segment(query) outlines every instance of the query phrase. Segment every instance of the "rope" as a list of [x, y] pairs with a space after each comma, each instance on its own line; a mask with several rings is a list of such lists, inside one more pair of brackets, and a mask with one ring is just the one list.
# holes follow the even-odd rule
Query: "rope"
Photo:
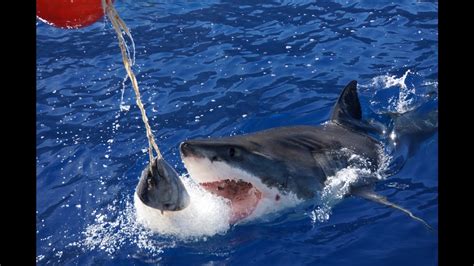
[[146, 130], [146, 134], [148, 141], [149, 146], [148, 149], [150, 160], [150, 164], [152, 164], [154, 156], [153, 155], [153, 149], [157, 155], [158, 160], [162, 158], [162, 155], [155, 141], [154, 136], [148, 122], [148, 120], [144, 106], [142, 102], [138, 85], [137, 80], [133, 72], [131, 67], [135, 62], [130, 58], [130, 54], [125, 42], [122, 31], [123, 30], [128, 37], [132, 40], [133, 50], [134, 48], [133, 40], [129, 30], [124, 21], [120, 17], [113, 5], [111, 0], [102, 0], [102, 5], [106, 14], [110, 20], [119, 40], [119, 46], [121, 50], [122, 57], [124, 66], [129, 78], [130, 78], [135, 94], [136, 98], [136, 103], [139, 108], [141, 112], [142, 119], [145, 125]]

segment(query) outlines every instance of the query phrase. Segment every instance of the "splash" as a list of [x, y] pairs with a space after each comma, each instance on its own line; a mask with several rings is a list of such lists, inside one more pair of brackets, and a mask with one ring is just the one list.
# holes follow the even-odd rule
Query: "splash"
[[67, 247], [79, 247], [85, 252], [95, 251], [103, 252], [109, 256], [113, 256], [121, 250], [131, 246], [135, 249], [145, 253], [151, 258], [160, 256], [164, 251], [165, 248], [171, 248], [175, 246], [174, 241], [153, 238], [153, 232], [142, 227], [136, 220], [135, 210], [130, 199], [125, 199], [125, 208], [118, 205], [116, 201], [109, 205], [101, 212], [95, 211], [91, 214], [95, 215], [94, 222], [88, 225], [82, 233], [82, 238], [78, 241], [70, 243]]
[[[113, 257], [122, 250], [130, 250], [130, 246], [139, 253], [145, 253], [147, 257], [159, 260], [159, 256], [167, 249], [175, 247], [178, 241], [183, 242], [205, 241], [208, 237], [220, 234], [225, 234], [230, 228], [231, 207], [228, 200], [208, 192], [190, 178], [181, 176], [184, 185], [191, 198], [191, 203], [186, 209], [176, 212], [161, 212], [143, 205], [135, 194], [133, 200], [129, 197], [123, 200], [124, 204], [119, 204], [115, 201], [102, 210], [93, 212], [94, 221], [85, 228], [79, 241], [71, 243], [67, 246], [81, 248], [83, 252], [98, 251]], [[298, 204], [299, 200], [294, 200], [276, 207], [274, 203], [263, 202], [255, 212], [261, 215], [272, 213], [290, 205]], [[241, 222], [244, 223], [256, 219], [256, 216], [251, 215]]]
[[323, 189], [318, 200], [319, 204], [314, 210], [309, 213], [309, 217], [314, 225], [317, 222], [326, 222], [332, 213], [332, 208], [338, 203], [344, 199], [344, 197], [350, 193], [351, 186], [363, 182], [366, 177], [375, 177], [380, 180], [386, 177], [380, 174], [389, 163], [389, 159], [381, 150], [379, 151], [381, 164], [378, 170], [374, 172], [375, 171], [370, 170], [370, 162], [364, 157], [354, 154], [350, 154], [351, 152], [346, 149], [342, 149], [341, 152], [349, 156], [349, 166], [336, 172], [336, 174], [327, 178]]
[[383, 88], [389, 88], [394, 86], [398, 86], [403, 89], [407, 89], [407, 85], [405, 83], [408, 74], [412, 73], [410, 69], [408, 69], [401, 78], [396, 78], [396, 76], [382, 75], [384, 76], [378, 76], [372, 79], [372, 85], [375, 86], [379, 86]]
[[361, 89], [370, 94], [370, 106], [373, 111], [378, 114], [403, 114], [414, 110], [437, 95], [438, 85], [437, 81], [427, 81], [419, 74], [408, 69], [400, 78], [395, 75], [383, 75], [374, 77], [369, 84], [363, 85], [365, 84], [358, 85]]
[[125, 104], [124, 99], [124, 95], [126, 84], [127, 78], [128, 80], [128, 75], [126, 75], [123, 80], [122, 83], [121, 95], [120, 104], [120, 111], [125, 112], [129, 111], [130, 109], [130, 105]]
[[[388, 112], [397, 113], [401, 114], [412, 110], [417, 107], [417, 98], [415, 86], [411, 82], [407, 84], [407, 77], [414, 74], [408, 69], [402, 76], [398, 78], [393, 75], [386, 75], [378, 76], [372, 79], [370, 86], [371, 86], [377, 89], [378, 88], [384, 89], [385, 91], [378, 90], [375, 94], [374, 99], [371, 100], [372, 107], [376, 107], [376, 110], [381, 108], [376, 105], [380, 103], [386, 104], [386, 101], [381, 100], [377, 100], [377, 96], [383, 96], [389, 97], [388, 101], [389, 105], [384, 107]], [[378, 110], [375, 112], [380, 113], [380, 110]]]
[[153, 231], [163, 235], [173, 236], [185, 240], [200, 237], [212, 236], [216, 234], [224, 234], [230, 227], [230, 222], [231, 210], [230, 205], [227, 199], [216, 196], [203, 189], [197, 184], [193, 182], [191, 178], [186, 178], [182, 176], [181, 179], [191, 199], [190, 205], [186, 208], [180, 211], [174, 212], [164, 212], [163, 214], [158, 210], [148, 207], [141, 202], [135, 193], [135, 206], [137, 214], [137, 221]]
[[127, 197], [120, 203], [116, 200], [101, 210], [93, 210], [94, 221], [87, 225], [81, 236], [80, 240], [71, 243], [66, 246], [70, 248], [74, 247], [79, 248], [84, 252], [96, 251], [104, 253], [112, 257], [116, 255], [122, 250], [136, 250], [138, 254], [131, 254], [131, 256], [139, 256], [144, 253], [149, 258], [159, 260], [160, 255], [167, 249], [175, 247], [177, 241], [191, 241], [206, 240], [206, 237], [226, 233], [230, 226], [229, 222], [231, 209], [226, 199], [214, 195], [204, 190], [190, 179], [182, 176], [183, 183], [192, 199], [191, 203], [185, 210], [177, 212], [166, 212], [162, 215], [159, 211], [146, 207], [136, 198]]
[[407, 77], [411, 70], [407, 70], [405, 74], [400, 78], [396, 78], [393, 76], [388, 77], [385, 81], [385, 88], [387, 88], [398, 85], [400, 88], [398, 99], [395, 104], [395, 109], [399, 114], [409, 111], [413, 110], [417, 106], [414, 106], [416, 92], [414, 87], [407, 87], [406, 82]]

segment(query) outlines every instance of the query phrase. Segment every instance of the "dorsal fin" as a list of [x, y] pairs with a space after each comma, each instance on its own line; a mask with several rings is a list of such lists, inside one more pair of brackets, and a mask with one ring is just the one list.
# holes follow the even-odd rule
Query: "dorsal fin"
[[338, 100], [334, 108], [332, 113], [331, 120], [339, 123], [340, 124], [351, 125], [353, 120], [360, 120], [362, 117], [362, 113], [360, 103], [358, 98], [357, 89], [357, 81], [353, 80], [345, 87]]

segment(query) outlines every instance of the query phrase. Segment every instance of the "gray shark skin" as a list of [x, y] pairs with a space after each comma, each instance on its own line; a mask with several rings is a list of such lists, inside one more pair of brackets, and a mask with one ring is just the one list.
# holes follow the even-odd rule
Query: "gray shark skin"
[[264, 184], [270, 187], [276, 187], [281, 191], [292, 192], [302, 199], [308, 199], [314, 197], [323, 187], [327, 177], [333, 175], [339, 170], [348, 166], [349, 157], [339, 152], [342, 148], [347, 148], [360, 154], [371, 162], [372, 170], [376, 171], [379, 160], [377, 151], [379, 144], [369, 137], [358, 133], [335, 123], [331, 123], [320, 127], [303, 126], [275, 128], [243, 136], [228, 137], [219, 139], [197, 140], [187, 141], [181, 144], [181, 152], [184, 159], [189, 156], [202, 157], [208, 158], [212, 162], [224, 162], [233, 167], [241, 169], [255, 176], [259, 177]]
[[[331, 121], [320, 126], [299, 126], [274, 128], [250, 134], [228, 137], [185, 141], [180, 146], [181, 155], [184, 162], [190, 157], [205, 158], [212, 162], [223, 162], [232, 167], [240, 169], [257, 177], [267, 186], [274, 187], [283, 192], [292, 192], [301, 199], [313, 198], [323, 187], [328, 176], [332, 176], [339, 170], [348, 166], [351, 153], [359, 155], [367, 160], [370, 168], [375, 173], [380, 163], [379, 152], [382, 145], [359, 129], [367, 127], [361, 120], [361, 111], [356, 89], [356, 82], [353, 81], [346, 86], [334, 108]], [[373, 181], [368, 176], [367, 182]], [[344, 148], [348, 152], [341, 152]]]
[[161, 211], [178, 211], [187, 207], [190, 202], [189, 196], [183, 184], [175, 170], [163, 159], [155, 159], [150, 167], [150, 164], [143, 171], [139, 182], [136, 188], [136, 193], [143, 204]]

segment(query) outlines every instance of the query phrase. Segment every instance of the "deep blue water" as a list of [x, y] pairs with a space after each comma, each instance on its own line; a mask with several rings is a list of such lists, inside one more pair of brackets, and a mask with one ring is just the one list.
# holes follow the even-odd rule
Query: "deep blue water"
[[[150, 122], [165, 158], [181, 173], [186, 173], [179, 157], [178, 146], [181, 141], [190, 138], [239, 134], [278, 126], [299, 124], [316, 125], [328, 120], [331, 109], [344, 85], [354, 79], [358, 81], [364, 115], [390, 125], [390, 119], [375, 114], [399, 111], [390, 99], [402, 90], [398, 85], [385, 90], [380, 83], [388, 84], [389, 77], [400, 78], [405, 74], [412, 102], [398, 100], [402, 109], [437, 108], [437, 97], [426, 96], [437, 90], [438, 58], [437, 2], [423, 1], [315, 1], [198, 1], [117, 1], [116, 8], [131, 30], [136, 44], [136, 73]], [[109, 23], [101, 22], [80, 30], [57, 29], [37, 21], [37, 190], [36, 251], [38, 264], [124, 265], [173, 264], [244, 265], [248, 264], [287, 265], [309, 264], [330, 265], [438, 265], [437, 232], [431, 232], [402, 213], [359, 198], [349, 197], [334, 207], [327, 222], [312, 221], [306, 210], [297, 209], [285, 211], [270, 220], [234, 226], [224, 234], [188, 241], [153, 234], [137, 226], [133, 220], [132, 195], [141, 172], [148, 160], [145, 132], [130, 84], [124, 90], [124, 105], [130, 105], [130, 111], [120, 111], [122, 81], [125, 75], [115, 34]], [[411, 154], [402, 152], [404, 164], [400, 172], [377, 184], [377, 191], [423, 218], [436, 229], [438, 224], [438, 136], [436, 132], [426, 137], [414, 139], [415, 148]]]

